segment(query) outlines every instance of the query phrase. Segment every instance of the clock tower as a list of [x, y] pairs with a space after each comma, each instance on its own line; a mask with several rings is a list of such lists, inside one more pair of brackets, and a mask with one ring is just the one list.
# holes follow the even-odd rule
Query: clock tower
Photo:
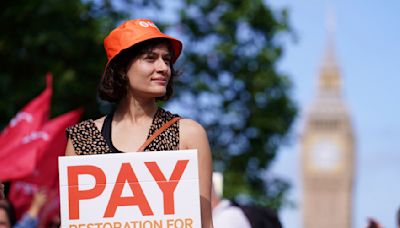
[[335, 59], [334, 46], [332, 37], [330, 35], [326, 46], [324, 60], [319, 72], [316, 98], [312, 104], [306, 115], [305, 127], [302, 136], [302, 163], [303, 185], [303, 228], [350, 228], [352, 225], [352, 196], [354, 169], [354, 139], [350, 116], [342, 97], [341, 88], [342, 84], [339, 67]]

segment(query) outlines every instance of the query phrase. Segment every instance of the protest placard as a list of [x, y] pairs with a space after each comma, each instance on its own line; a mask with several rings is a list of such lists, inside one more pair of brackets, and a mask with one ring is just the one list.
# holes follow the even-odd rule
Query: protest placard
[[97, 227], [134, 228], [201, 228], [197, 150], [184, 150], [180, 151], [171, 151], [96, 155], [59, 157], [60, 189], [61, 219], [63, 228], [93, 228]]

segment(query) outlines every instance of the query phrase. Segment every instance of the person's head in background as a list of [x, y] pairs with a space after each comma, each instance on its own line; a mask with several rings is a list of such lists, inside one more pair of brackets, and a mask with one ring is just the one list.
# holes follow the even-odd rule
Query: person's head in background
[[0, 200], [0, 228], [11, 228], [15, 223], [15, 217], [14, 212], [12, 207], [8, 201], [3, 199], [4, 200]]
[[400, 228], [400, 206], [397, 212], [396, 221], [397, 223], [397, 227]]
[[211, 200], [211, 204], [212, 208], [216, 207], [223, 197], [223, 177], [222, 173], [217, 172], [213, 172], [212, 179], [212, 189]]

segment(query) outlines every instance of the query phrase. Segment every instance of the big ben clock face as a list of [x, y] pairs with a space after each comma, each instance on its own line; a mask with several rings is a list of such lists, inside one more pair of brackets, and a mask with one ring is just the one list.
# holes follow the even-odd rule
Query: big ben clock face
[[322, 138], [316, 141], [315, 141], [311, 149], [311, 161], [313, 165], [315, 168], [328, 171], [333, 170], [338, 167], [339, 164], [342, 156], [339, 145], [336, 142], [329, 138]]

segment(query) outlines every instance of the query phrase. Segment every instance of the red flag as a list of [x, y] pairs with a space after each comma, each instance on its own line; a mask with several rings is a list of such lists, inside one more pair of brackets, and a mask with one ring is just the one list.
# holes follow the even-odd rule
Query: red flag
[[10, 122], [8, 126], [4, 129], [0, 136], [0, 160], [7, 156], [12, 152], [14, 147], [18, 146], [24, 136], [29, 133], [38, 129], [48, 120], [51, 100], [52, 92], [52, 76], [49, 72], [46, 77], [47, 85], [45, 90], [37, 97], [31, 101], [19, 112], [16, 115]]
[[[37, 191], [39, 189], [46, 189], [47, 195], [47, 202], [45, 207], [43, 208], [41, 216], [49, 217], [50, 211], [56, 211], [59, 206], [58, 189], [58, 157], [64, 155], [67, 142], [67, 138], [65, 136], [65, 129], [70, 126], [78, 122], [81, 114], [83, 110], [79, 109], [62, 115], [50, 121], [43, 126], [42, 133], [37, 133], [38, 137], [31, 137], [31, 142], [27, 143], [31, 145], [31, 151], [25, 151], [24, 154], [31, 153], [36, 155], [29, 156], [38, 159], [37, 162], [29, 161], [37, 165], [29, 171], [31, 171], [29, 175], [11, 182], [11, 186], [9, 194], [9, 198], [15, 209], [18, 218], [24, 214], [29, 207], [33, 196]], [[45, 135], [47, 134], [48, 138], [49, 139], [45, 140]], [[22, 162], [20, 165], [23, 166]]]
[[[40, 130], [34, 131], [26, 135], [20, 140], [20, 144], [12, 149], [7, 156], [0, 159], [0, 165], [1, 169], [0, 176], [0, 180], [5, 181], [21, 178], [31, 174], [34, 170], [38, 161], [42, 158], [44, 153], [48, 150], [53, 150], [62, 153], [65, 148], [66, 143], [65, 128], [77, 122], [82, 112], [80, 109], [62, 115], [46, 123]], [[53, 151], [51, 154], [46, 154], [44, 159], [50, 159], [49, 156], [57, 157], [57, 155], [53, 155]], [[52, 167], [57, 167], [53, 163]]]

